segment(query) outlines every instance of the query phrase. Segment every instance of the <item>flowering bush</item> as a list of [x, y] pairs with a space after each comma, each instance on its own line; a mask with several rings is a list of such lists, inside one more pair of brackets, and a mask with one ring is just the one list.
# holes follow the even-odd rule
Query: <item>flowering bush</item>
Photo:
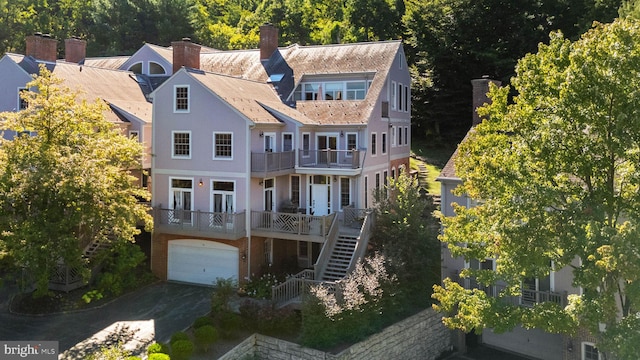
[[249, 279], [243, 288], [245, 294], [253, 298], [260, 299], [271, 299], [272, 287], [277, 285], [281, 283], [275, 275], [271, 273], [266, 273], [258, 278], [254, 277]]

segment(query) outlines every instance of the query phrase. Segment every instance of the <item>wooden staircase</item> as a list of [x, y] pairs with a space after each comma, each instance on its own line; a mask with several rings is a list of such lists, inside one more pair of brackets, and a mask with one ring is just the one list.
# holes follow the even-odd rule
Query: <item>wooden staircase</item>
[[342, 279], [346, 276], [354, 256], [354, 254], [358, 240], [357, 236], [340, 234], [327, 263], [327, 267], [321, 277], [322, 281], [336, 281]]

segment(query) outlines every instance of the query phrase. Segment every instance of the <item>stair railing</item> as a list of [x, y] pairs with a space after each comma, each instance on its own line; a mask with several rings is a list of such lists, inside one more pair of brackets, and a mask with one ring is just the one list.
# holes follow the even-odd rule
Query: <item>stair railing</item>
[[371, 231], [373, 227], [374, 221], [374, 214], [371, 210], [367, 210], [364, 215], [361, 228], [359, 233], [354, 251], [347, 269], [347, 274], [354, 270], [358, 260], [364, 258], [367, 249]]
[[325, 271], [333, 250], [337, 242], [339, 233], [339, 227], [337, 217], [338, 216], [334, 216], [327, 238], [327, 240], [322, 247], [321, 251], [314, 265], [315, 275], [315, 279], [321, 279]]

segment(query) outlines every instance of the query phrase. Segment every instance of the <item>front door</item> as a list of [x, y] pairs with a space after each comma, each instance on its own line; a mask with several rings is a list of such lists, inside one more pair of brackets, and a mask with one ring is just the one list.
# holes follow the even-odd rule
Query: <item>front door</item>
[[330, 200], [330, 182], [328, 176], [320, 175], [316, 175], [310, 177], [310, 214], [316, 216], [328, 215], [331, 211]]

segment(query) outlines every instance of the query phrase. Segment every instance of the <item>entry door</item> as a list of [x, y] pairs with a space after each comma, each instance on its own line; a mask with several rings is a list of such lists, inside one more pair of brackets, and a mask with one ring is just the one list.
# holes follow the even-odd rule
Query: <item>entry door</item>
[[327, 183], [312, 183], [310, 186], [310, 214], [317, 216], [328, 215], [330, 212], [330, 203], [329, 199], [330, 195], [330, 185]]
[[318, 162], [326, 164], [337, 163], [337, 145], [337, 136], [327, 135], [318, 135], [317, 140], [317, 148], [319, 156]]
[[266, 160], [267, 170], [276, 170], [276, 160], [275, 156], [276, 148], [276, 133], [264, 133], [264, 145]]

